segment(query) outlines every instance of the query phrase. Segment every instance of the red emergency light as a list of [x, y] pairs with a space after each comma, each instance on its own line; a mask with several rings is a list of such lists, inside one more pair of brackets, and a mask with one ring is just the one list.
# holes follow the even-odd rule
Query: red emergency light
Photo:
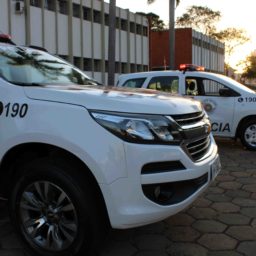
[[11, 39], [11, 36], [8, 34], [0, 34], [0, 42], [3, 43], [8, 43], [14, 45], [16, 44], [14, 43], [13, 42]]
[[205, 67], [192, 64], [180, 64], [180, 68], [178, 69], [181, 71], [185, 71], [183, 72], [188, 71], [205, 71]]

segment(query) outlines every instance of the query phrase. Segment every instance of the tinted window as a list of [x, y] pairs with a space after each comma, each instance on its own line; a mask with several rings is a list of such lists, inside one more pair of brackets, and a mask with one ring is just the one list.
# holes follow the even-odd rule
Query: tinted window
[[146, 78], [134, 78], [136, 79], [131, 79], [126, 81], [123, 85], [124, 87], [137, 88], [141, 88]]
[[225, 86], [213, 80], [211, 80], [205, 79], [204, 81], [203, 79], [203, 84], [205, 95], [210, 96], [220, 96], [219, 94], [219, 90], [225, 88]]
[[171, 76], [162, 76], [160, 77], [156, 77], [152, 78], [150, 82], [149, 81], [148, 89], [152, 89], [166, 92], [173, 93], [178, 93], [178, 88], [179, 78], [175, 76], [169, 77]]
[[188, 95], [215, 96], [220, 96], [220, 89], [228, 88], [222, 84], [214, 80], [197, 77], [189, 77], [187, 78], [186, 79], [186, 94]]

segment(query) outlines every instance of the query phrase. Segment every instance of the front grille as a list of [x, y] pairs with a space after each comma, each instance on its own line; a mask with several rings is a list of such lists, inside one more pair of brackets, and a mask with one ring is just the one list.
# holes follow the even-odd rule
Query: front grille
[[187, 150], [191, 158], [195, 161], [197, 161], [201, 159], [208, 151], [211, 143], [210, 142], [210, 137], [208, 136], [204, 138], [201, 138], [192, 142], [187, 144], [186, 147]]
[[202, 112], [197, 112], [193, 113], [180, 115], [172, 115], [172, 118], [181, 126], [187, 125], [191, 125], [200, 122], [204, 117], [204, 113]]

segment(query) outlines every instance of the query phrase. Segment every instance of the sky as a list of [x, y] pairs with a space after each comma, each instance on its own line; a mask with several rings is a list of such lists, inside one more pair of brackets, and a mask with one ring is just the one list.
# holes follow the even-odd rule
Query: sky
[[[201, 0], [180, 0], [180, 5], [176, 9], [175, 16], [178, 17], [185, 13], [187, 8], [193, 5], [202, 6], [206, 6], [211, 9], [215, 11], [221, 11], [222, 17], [218, 25], [218, 29], [224, 29], [228, 27], [234, 27], [240, 29], [244, 29], [251, 41], [242, 46], [239, 46], [228, 61], [232, 67], [236, 68], [240, 71], [239, 67], [236, 66], [240, 61], [245, 59], [252, 51], [256, 50], [256, 18], [255, 5], [253, 0], [234, 1], [232, 0], [207, 0], [209, 1]], [[131, 9], [129, 11], [136, 12], [152, 12], [157, 14], [168, 25], [169, 13], [169, 0], [156, 0], [154, 4], [148, 5], [146, 0], [115, 0], [118, 7]]]

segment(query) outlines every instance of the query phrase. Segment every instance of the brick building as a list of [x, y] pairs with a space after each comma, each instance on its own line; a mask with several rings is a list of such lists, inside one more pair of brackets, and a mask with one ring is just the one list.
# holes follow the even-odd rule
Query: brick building
[[[207, 70], [219, 73], [224, 73], [224, 52], [225, 48], [224, 44], [210, 37], [196, 31], [191, 28], [181, 28], [175, 30], [175, 66], [178, 70], [179, 65], [183, 63], [188, 63], [205, 66]], [[161, 69], [168, 69], [169, 61], [169, 31], [151, 31], [149, 41], [149, 68], [154, 70]]]

